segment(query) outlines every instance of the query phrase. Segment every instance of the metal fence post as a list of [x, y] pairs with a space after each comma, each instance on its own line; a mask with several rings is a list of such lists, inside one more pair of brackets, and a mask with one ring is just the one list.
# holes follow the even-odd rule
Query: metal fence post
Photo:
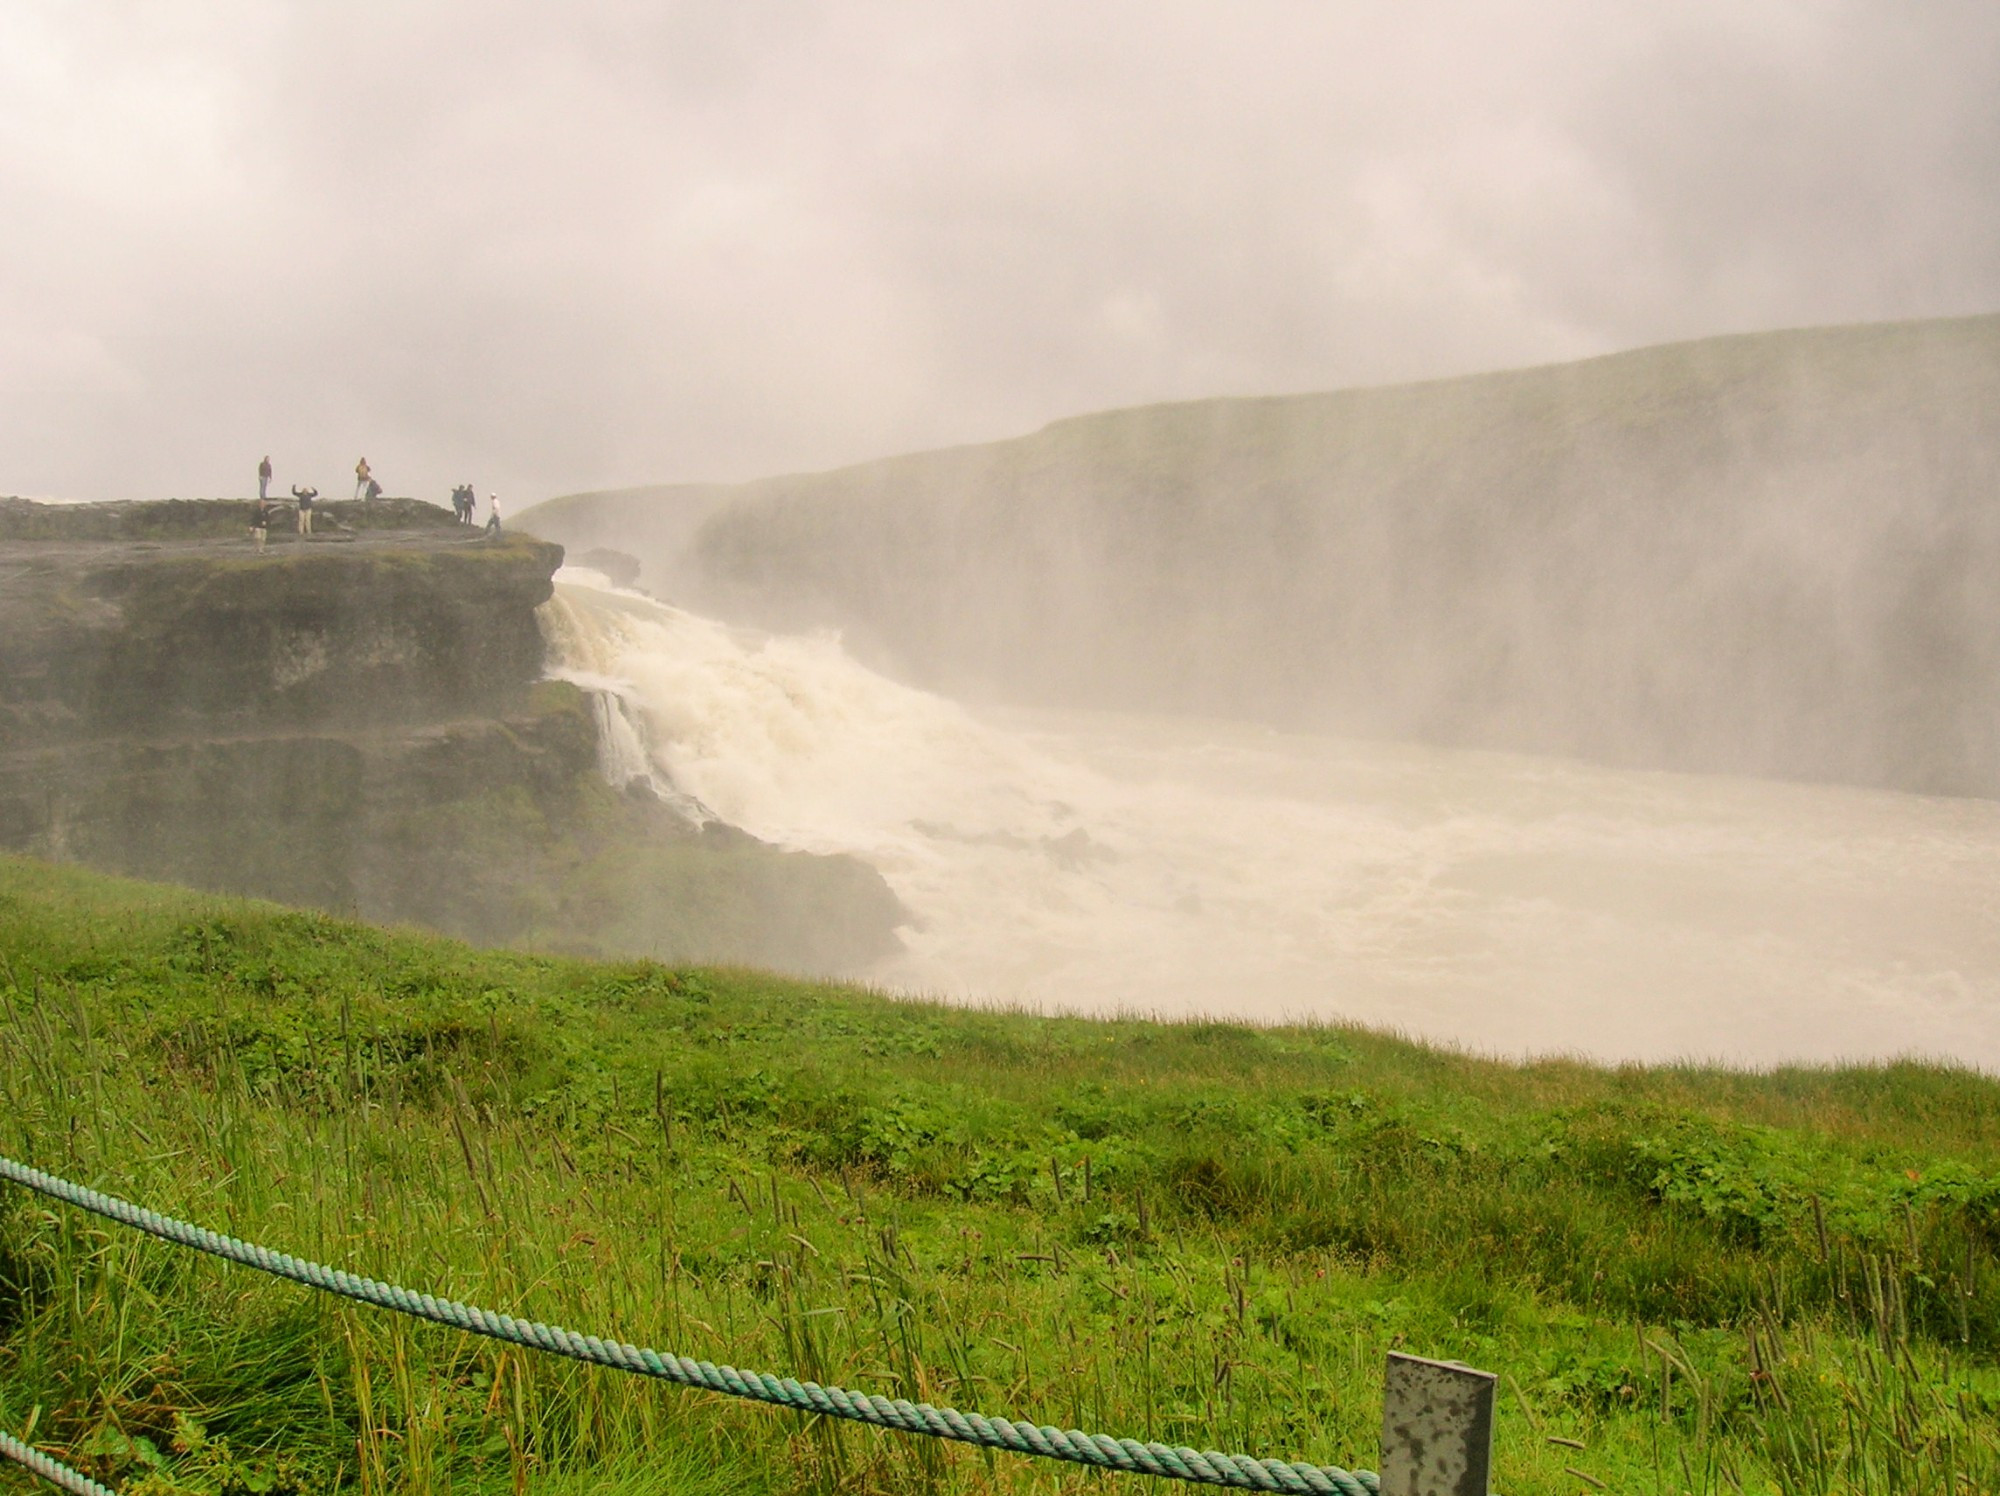
[[1456, 1362], [1430, 1360], [1391, 1351], [1385, 1373], [1380, 1472], [1381, 1496], [1488, 1496], [1497, 1376]]

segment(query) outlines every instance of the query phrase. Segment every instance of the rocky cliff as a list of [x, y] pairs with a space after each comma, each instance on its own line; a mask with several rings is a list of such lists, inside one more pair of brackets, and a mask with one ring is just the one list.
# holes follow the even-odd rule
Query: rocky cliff
[[194, 541], [159, 544], [0, 542], [0, 700], [8, 735], [16, 740], [139, 731], [151, 734], [420, 721], [506, 709], [540, 673], [542, 646], [533, 611], [548, 598], [562, 548], [519, 536], [493, 545], [434, 531], [377, 535], [342, 543], [274, 545], [258, 553], [242, 545]]
[[541, 678], [543, 647], [535, 611], [550, 595], [562, 548], [520, 535], [489, 541], [429, 505], [326, 505], [315, 541], [276, 531], [261, 551], [246, 540], [248, 505], [226, 502], [56, 507], [0, 500], [0, 847], [207, 887], [427, 925], [480, 940], [597, 951], [745, 960], [815, 971], [853, 969], [886, 948], [901, 912], [876, 874], [852, 860], [787, 854], [724, 828], [693, 829], [657, 802], [615, 791], [599, 779], [595, 718], [581, 690]]

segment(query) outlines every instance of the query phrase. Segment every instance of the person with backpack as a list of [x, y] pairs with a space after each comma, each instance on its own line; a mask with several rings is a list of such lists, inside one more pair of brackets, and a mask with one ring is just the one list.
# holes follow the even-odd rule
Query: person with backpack
[[358, 461], [355, 470], [356, 481], [355, 498], [359, 499], [363, 497], [365, 490], [371, 479], [371, 470], [367, 459], [364, 455]]

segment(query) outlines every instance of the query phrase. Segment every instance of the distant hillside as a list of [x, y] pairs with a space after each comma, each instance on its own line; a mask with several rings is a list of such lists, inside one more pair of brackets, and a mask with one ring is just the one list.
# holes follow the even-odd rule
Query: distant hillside
[[536, 508], [524, 523], [572, 546], [609, 545], [638, 555], [656, 592], [774, 627], [837, 626], [863, 656], [925, 686], [1027, 702], [1198, 711], [1361, 734], [1567, 753], [1618, 763], [1839, 780], [1952, 793], [2000, 795], [2000, 316], [1725, 337], [1561, 365], [1390, 388], [1154, 406], [1062, 421], [1028, 437], [723, 488], [685, 487], [578, 496]]

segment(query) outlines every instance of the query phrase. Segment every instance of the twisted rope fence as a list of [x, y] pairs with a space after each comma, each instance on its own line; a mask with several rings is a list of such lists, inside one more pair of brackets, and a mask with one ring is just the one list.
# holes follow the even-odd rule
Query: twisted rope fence
[[78, 1496], [116, 1496], [115, 1492], [0, 1430], [0, 1457], [22, 1467], [62, 1490], [74, 1493]]
[[[994, 1418], [719, 1365], [501, 1314], [364, 1277], [215, 1233], [0, 1156], [0, 1178], [157, 1238], [329, 1293], [496, 1340], [667, 1382], [872, 1426], [1097, 1468], [1243, 1490], [1318, 1496], [1380, 1496], [1375, 1473], [1206, 1451]], [[67, 1490], [109, 1496], [105, 1488], [0, 1434], [0, 1453]]]

